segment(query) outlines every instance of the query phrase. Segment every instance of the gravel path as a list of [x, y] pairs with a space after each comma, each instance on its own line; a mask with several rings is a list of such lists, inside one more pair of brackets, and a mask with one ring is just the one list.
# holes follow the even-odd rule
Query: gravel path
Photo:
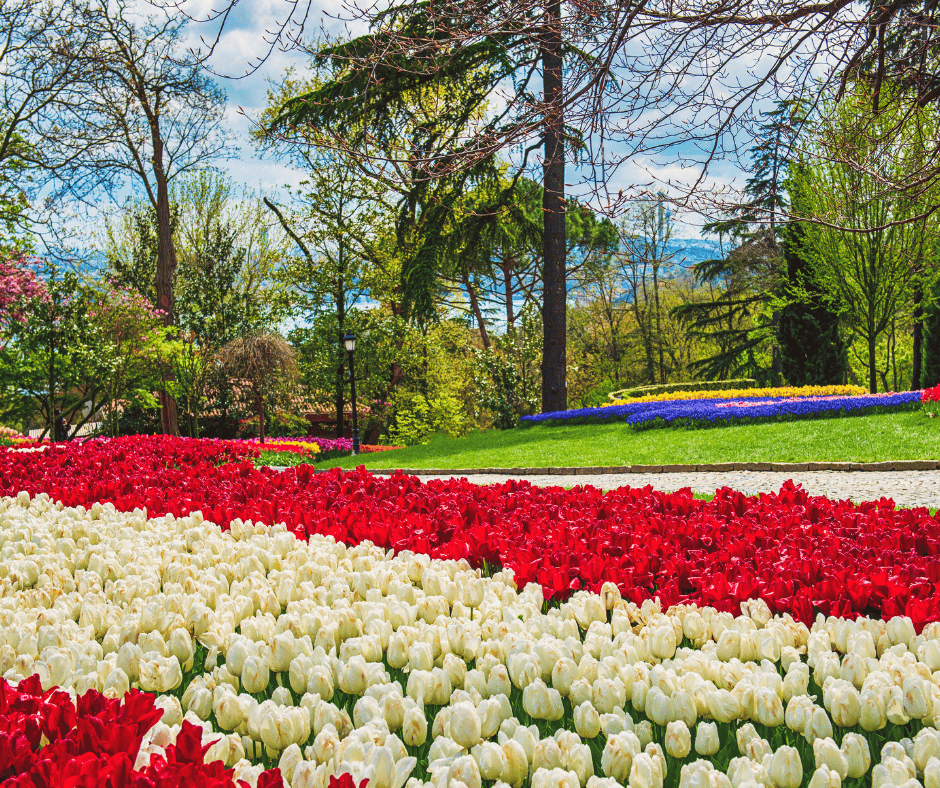
[[[725, 472], [677, 472], [580, 475], [547, 475], [511, 476], [492, 474], [461, 474], [458, 478], [466, 478], [477, 484], [501, 483], [510, 478], [525, 478], [537, 485], [572, 487], [578, 485], [590, 485], [606, 490], [624, 486], [640, 487], [650, 485], [656, 489], [669, 492], [689, 486], [694, 492], [713, 493], [718, 487], [727, 486], [748, 494], [777, 491], [786, 479], [792, 479], [810, 493], [836, 499], [849, 499], [857, 502], [875, 500], [884, 497], [892, 498], [897, 505], [905, 507], [925, 506], [932, 508], [940, 508], [940, 471], [885, 471], [881, 472], [823, 471], [781, 472], [765, 471], [729, 471]], [[422, 479], [455, 477], [446, 475], [434, 476], [421, 475]]]

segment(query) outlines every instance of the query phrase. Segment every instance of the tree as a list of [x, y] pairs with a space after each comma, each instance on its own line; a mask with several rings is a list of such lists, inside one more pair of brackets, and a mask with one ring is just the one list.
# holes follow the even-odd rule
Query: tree
[[[167, 339], [168, 330], [163, 324], [163, 316], [152, 304], [137, 292], [109, 285], [92, 294], [87, 316], [94, 339], [93, 345], [105, 372], [103, 379], [103, 393], [109, 413], [113, 420], [111, 426], [116, 430], [118, 413], [127, 408], [141, 405], [151, 407], [156, 404], [153, 393], [167, 376], [165, 370], [172, 368], [181, 349], [180, 344]], [[91, 407], [88, 414], [89, 419], [98, 409]], [[81, 342], [88, 342], [87, 335], [77, 339]]]
[[48, 295], [45, 285], [36, 273], [36, 269], [40, 264], [38, 260], [30, 257], [17, 249], [0, 251], [0, 330], [11, 322], [25, 320], [29, 302], [35, 299], [48, 300]]
[[[561, 0], [547, 0], [544, 6], [525, 3], [513, 10], [519, 14], [510, 26], [502, 28], [497, 6], [484, 9], [447, 2], [443, 4], [402, 3], [367, 19], [372, 32], [351, 41], [318, 48], [316, 58], [333, 66], [333, 77], [321, 85], [290, 100], [273, 123], [274, 128], [303, 125], [322, 128], [329, 143], [355, 155], [365, 138], [384, 138], [395, 132], [403, 106], [421, 91], [444, 92], [458, 97], [423, 138], [418, 138], [405, 155], [397, 158], [411, 182], [426, 190], [428, 182], [477, 171], [511, 140], [526, 145], [525, 156], [543, 146], [543, 363], [543, 409], [564, 410], [566, 399], [566, 370], [565, 148], [574, 138], [573, 130], [565, 125], [563, 70], [566, 60], [589, 61], [575, 45], [592, 19], [588, 15], [576, 21], [563, 17]], [[512, 83], [514, 90], [504, 110], [486, 111], [496, 90]], [[415, 273], [426, 271], [429, 248], [415, 256]], [[541, 67], [542, 97], [535, 101], [532, 81]], [[349, 138], [350, 118], [359, 132]], [[434, 31], [460, 31], [455, 38]], [[441, 133], [445, 125], [458, 132]], [[605, 16], [595, 8], [594, 17]]]
[[[81, 76], [67, 103], [57, 108], [49, 123], [37, 130], [37, 140], [50, 160], [56, 162], [56, 176], [69, 194], [86, 199], [102, 192], [113, 194], [121, 184], [129, 184], [142, 191], [155, 213], [157, 250], [154, 284], [155, 306], [163, 312], [166, 326], [174, 325], [176, 311], [173, 283], [177, 264], [171, 216], [170, 185], [175, 178], [224, 154], [228, 140], [223, 130], [224, 96], [207, 75], [196, 58], [182, 50], [184, 20], [166, 15], [162, 19], [152, 16], [141, 22], [126, 0], [97, 0], [84, 6], [81, 21], [89, 40], [79, 57]], [[175, 401], [165, 390], [161, 395], [161, 421], [164, 432], [177, 434]]]
[[927, 302], [924, 315], [924, 332], [923, 355], [922, 382], [925, 388], [940, 385], [940, 277], [936, 277], [931, 285], [929, 292], [930, 297]]
[[[818, 228], [808, 222], [791, 222], [782, 229], [784, 257], [787, 267], [785, 303], [781, 310], [778, 339], [780, 345], [783, 377], [791, 385], [827, 385], [844, 383], [847, 372], [847, 349], [839, 331], [839, 307], [818, 277], [814, 261], [816, 254], [814, 241]], [[811, 214], [811, 198], [807, 191], [808, 186], [801, 164], [791, 165], [787, 188], [790, 204], [795, 213]]]
[[4, 392], [4, 415], [26, 422], [38, 421], [50, 435], [58, 412], [70, 424], [69, 438], [103, 409], [120, 402], [127, 406], [153, 403], [152, 392], [161, 386], [161, 374], [173, 350], [159, 315], [136, 294], [107, 288], [98, 290], [79, 282], [75, 274], [50, 268], [44, 283], [44, 296], [31, 299], [21, 315], [7, 326], [7, 343], [0, 351], [0, 387]]
[[93, 34], [82, 22], [87, 4], [70, 0], [52, 3], [41, 0], [5, 0], [0, 6], [0, 112], [0, 227], [9, 238], [34, 225], [36, 218], [31, 216], [29, 198], [48, 182], [62, 162], [50, 155], [50, 151], [38, 143], [53, 116], [70, 105], [81, 92], [78, 84], [86, 74], [81, 55], [91, 43]]
[[265, 203], [294, 244], [296, 253], [286, 257], [276, 274], [279, 296], [291, 308], [310, 320], [317, 320], [322, 329], [329, 325], [328, 334], [333, 358], [334, 382], [332, 395], [336, 413], [335, 424], [337, 438], [343, 437], [346, 381], [346, 352], [341, 340], [347, 328], [347, 316], [366, 291], [370, 280], [367, 262], [384, 256], [376, 237], [382, 224], [387, 224], [387, 215], [374, 186], [351, 168], [328, 156], [308, 159], [308, 176], [294, 195], [293, 205], [285, 209], [265, 197]]
[[[899, 171], [909, 171], [923, 154], [924, 122], [909, 125], [906, 143], [889, 149], [882, 144], [884, 126], [893, 126], [896, 117], [885, 108], [874, 127], [866, 111], [855, 111], [858, 106], [865, 108], [874, 100], [870, 86], [857, 84], [853, 97], [842, 102], [836, 112], [816, 124], [816, 132], [808, 144], [814, 148], [814, 161], [805, 168], [807, 201], [812, 205], [809, 215], [821, 224], [815, 234], [817, 275], [825, 288], [837, 295], [850, 329], [866, 343], [869, 390], [877, 392], [877, 368], [876, 349], [881, 338], [910, 304], [912, 287], [919, 274], [919, 264], [931, 231], [925, 220], [915, 222], [912, 218], [922, 213], [923, 205], [902, 195], [884, 194], [883, 179], [890, 179]], [[848, 151], [852, 159], [866, 162], [865, 172], [845, 164], [841, 151]]]
[[225, 369], [234, 377], [247, 380], [257, 409], [260, 428], [260, 440], [263, 444], [266, 436], [265, 427], [265, 413], [267, 404], [295, 380], [297, 371], [295, 350], [278, 334], [258, 331], [236, 338], [220, 349], [219, 359]]

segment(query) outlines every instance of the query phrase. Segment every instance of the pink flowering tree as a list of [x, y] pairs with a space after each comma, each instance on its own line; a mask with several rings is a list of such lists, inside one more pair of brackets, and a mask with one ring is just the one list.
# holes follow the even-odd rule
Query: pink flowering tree
[[5, 328], [12, 321], [21, 321], [28, 320], [28, 314], [31, 302], [35, 299], [45, 302], [49, 302], [49, 294], [45, 284], [35, 271], [41, 265], [39, 260], [18, 250], [0, 251], [0, 329]]

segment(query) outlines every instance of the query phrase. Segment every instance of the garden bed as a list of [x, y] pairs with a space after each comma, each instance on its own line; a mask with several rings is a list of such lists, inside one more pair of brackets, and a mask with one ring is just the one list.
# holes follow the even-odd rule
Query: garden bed
[[536, 488], [522, 482], [488, 487], [355, 472], [255, 469], [251, 446], [167, 438], [135, 438], [57, 446], [31, 457], [0, 449], [0, 513], [0, 615], [4, 674], [0, 688], [0, 785], [80, 785], [78, 774], [110, 786], [229, 785], [406, 785], [507, 785], [632, 786], [888, 784], [903, 773], [929, 785], [940, 773], [940, 692], [934, 678], [940, 667], [938, 521], [925, 510], [897, 510], [888, 500], [858, 505], [810, 496], [789, 484], [776, 494], [748, 497], [724, 488], [710, 502], [646, 489]]

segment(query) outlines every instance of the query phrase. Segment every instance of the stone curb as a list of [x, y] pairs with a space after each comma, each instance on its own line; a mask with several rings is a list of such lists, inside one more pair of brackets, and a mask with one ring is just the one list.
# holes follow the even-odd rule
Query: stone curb
[[[650, 465], [569, 467], [450, 469], [400, 469], [406, 475], [465, 476], [487, 474], [509, 476], [555, 475], [592, 475], [646, 473], [678, 473], [752, 471], [775, 472], [836, 471], [874, 472], [938, 470], [940, 461], [932, 460], [910, 460], [868, 463], [833, 462], [773, 463], [735, 463]], [[399, 469], [367, 469], [373, 474], [394, 474]]]

